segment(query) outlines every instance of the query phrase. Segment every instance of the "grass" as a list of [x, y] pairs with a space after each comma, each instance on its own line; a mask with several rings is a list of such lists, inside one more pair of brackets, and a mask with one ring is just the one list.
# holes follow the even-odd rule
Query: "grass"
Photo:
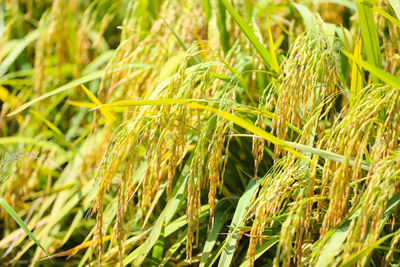
[[398, 1], [319, 1], [309, 2], [212, 0], [194, 1], [101, 1], [6, 1], [0, 4], [0, 248], [1, 263], [19, 266], [292, 266], [395, 266], [400, 260], [398, 245], [400, 238], [398, 207], [399, 201], [400, 70], [399, 59], [400, 23]]

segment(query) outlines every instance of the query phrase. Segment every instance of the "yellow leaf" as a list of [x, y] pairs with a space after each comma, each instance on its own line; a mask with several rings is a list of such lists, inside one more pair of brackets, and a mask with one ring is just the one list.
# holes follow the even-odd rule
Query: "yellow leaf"
[[191, 108], [196, 108], [210, 111], [216, 114], [229, 121], [230, 121], [254, 134], [255, 134], [272, 143], [284, 149], [302, 159], [304, 159], [310, 162], [310, 160], [305, 157], [300, 153], [294, 149], [291, 145], [284, 141], [279, 139], [271, 134], [235, 115], [222, 110], [221, 110], [196, 103], [188, 103], [187, 105]]
[[1, 86], [0, 87], [0, 100], [4, 102], [6, 102], [8, 98], [9, 93], [7, 89], [5, 87]]
[[[98, 106], [101, 106], [102, 104], [96, 96], [91, 92], [82, 84], [81, 85], [81, 86], [83, 90], [93, 103]], [[116, 120], [116, 117], [111, 113], [107, 110], [100, 107], [101, 108], [99, 108], [101, 112], [105, 117], [107, 121], [112, 123], [113, 122]]]
[[[357, 65], [356, 61], [353, 61], [352, 68], [351, 76], [350, 97], [350, 106], [352, 106], [354, 101], [355, 96], [361, 91], [362, 87], [362, 72], [358, 65]], [[362, 59], [361, 50], [361, 38], [356, 45], [354, 49], [354, 50], [353, 54], [356, 59]]]
[[276, 55], [275, 51], [275, 47], [273, 38], [270, 25], [269, 19], [269, 15], [267, 13], [267, 20], [269, 39], [269, 48], [272, 60], [272, 67], [275, 72], [279, 74], [280, 72], [280, 70]]
[[92, 103], [76, 101], [69, 100], [65, 102], [67, 103], [66, 104], [78, 107], [82, 107], [89, 108], [91, 109], [96, 107], [96, 105]]

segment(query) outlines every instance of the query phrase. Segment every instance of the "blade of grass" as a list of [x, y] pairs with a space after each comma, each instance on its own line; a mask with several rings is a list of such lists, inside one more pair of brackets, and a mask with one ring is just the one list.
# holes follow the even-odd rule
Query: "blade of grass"
[[58, 129], [56, 125], [55, 125], [51, 122], [45, 118], [39, 113], [34, 110], [29, 111], [39, 119], [39, 120], [44, 122], [57, 136], [65, 141], [65, 137], [62, 132]]
[[[70, 82], [60, 87], [30, 101], [22, 105], [14, 111], [7, 115], [8, 116], [13, 116], [17, 114], [26, 109], [32, 105], [42, 100], [52, 96], [71, 89], [84, 83], [95, 80], [96, 79], [101, 78], [105, 71], [101, 70], [100, 70], [87, 75]], [[149, 67], [149, 65], [141, 63], [134, 63], [136, 64], [131, 64], [116, 68], [112, 70], [107, 74], [109, 74], [116, 71], [121, 70], [121, 68], [133, 67], [141, 68], [139, 67]]]
[[[276, 244], [280, 241], [279, 240], [278, 238], [272, 238], [272, 239], [265, 241], [263, 241], [263, 244], [256, 249], [255, 259], [257, 259]], [[240, 266], [241, 267], [246, 267], [250, 266], [250, 262], [247, 258]]]
[[397, 20], [388, 13], [377, 6], [375, 4], [373, 10], [377, 12], [381, 15], [397, 26], [399, 28], [400, 28], [400, 24], [399, 20]]
[[246, 36], [259, 55], [263, 61], [267, 69], [272, 69], [270, 68], [274, 65], [273, 64], [270, 53], [268, 51], [262, 44], [258, 39], [254, 33], [251, 28], [245, 21], [237, 12], [231, 4], [230, 4], [228, 0], [221, 0], [221, 2], [225, 7], [231, 15], [232, 17]]
[[230, 227], [230, 231], [228, 236], [225, 242], [224, 248], [220, 257], [218, 266], [221, 267], [226, 266], [230, 266], [234, 253], [235, 253], [236, 243], [238, 236], [237, 229], [240, 225], [246, 213], [248, 207], [258, 188], [259, 184], [255, 182], [251, 179], [244, 193], [240, 198], [235, 211]]
[[365, 247], [353, 255], [340, 265], [340, 267], [348, 267], [355, 266], [359, 260], [360, 261], [364, 256], [366, 256], [381, 244], [387, 240], [389, 238], [399, 233], [400, 233], [400, 231], [396, 231], [396, 232], [389, 234], [380, 239], [373, 243]]
[[317, 267], [321, 267], [326, 266], [331, 263], [334, 259], [340, 252], [342, 245], [346, 238], [348, 233], [348, 229], [350, 225], [350, 219], [347, 221], [339, 227], [330, 233], [330, 237], [326, 244], [323, 247], [321, 251], [322, 251], [315, 266]]
[[[171, 31], [178, 42], [178, 43], [182, 48], [185, 51], [189, 50], [183, 41], [173, 28], [172, 28], [164, 18], [160, 16], [169, 29]], [[195, 65], [200, 63], [201, 61], [196, 55], [189, 60], [191, 65]]]
[[[164, 222], [161, 229], [160, 235], [154, 246], [152, 250], [152, 259], [158, 263], [162, 263], [161, 262], [163, 258], [165, 241], [165, 220]], [[150, 265], [155, 267], [158, 265], [154, 264], [152, 264]]]
[[115, 52], [115, 50], [107, 50], [100, 55], [98, 56], [89, 64], [82, 70], [82, 75], [88, 75], [93, 72], [97, 70], [98, 68], [104, 64], [105, 64], [110, 60], [111, 60]]
[[[331, 263], [338, 254], [340, 253], [341, 247], [346, 238], [348, 234], [348, 230], [352, 219], [359, 216], [359, 209], [357, 209], [335, 227], [326, 233], [315, 245], [315, 247], [320, 247], [322, 251], [315, 266], [321, 267]], [[395, 207], [400, 204], [400, 193], [397, 193], [388, 201], [387, 206], [381, 220], [381, 229], [387, 221], [390, 215], [392, 214]], [[316, 244], [322, 242], [320, 243], [327, 242], [324, 244]]]
[[36, 238], [30, 230], [23, 221], [9, 204], [2, 198], [0, 198], [0, 204], [7, 212], [18, 224], [24, 231], [41, 250], [49, 257], [50, 257], [46, 250]]
[[65, 150], [55, 143], [45, 140], [39, 140], [34, 138], [28, 137], [15, 136], [11, 136], [9, 137], [1, 137], [0, 140], [0, 145], [24, 144], [29, 144], [40, 147], [48, 149], [53, 149], [57, 151], [57, 152], [61, 154], [65, 154], [67, 153]]
[[58, 129], [56, 125], [55, 125], [40, 114], [34, 110], [30, 110], [31, 113], [38, 119], [44, 123], [45, 123], [48, 128], [55, 133], [55, 135], [61, 142], [63, 144], [71, 149], [75, 154], [77, 151], [73, 145], [69, 142], [67, 140], [62, 132]]
[[[36, 230], [38, 232], [36, 236], [39, 238], [44, 238], [54, 229], [55, 229], [62, 219], [70, 213], [72, 209], [74, 209], [81, 199], [92, 192], [93, 186], [88, 183], [81, 189], [76, 186], [67, 190], [62, 191], [58, 193], [50, 212], [50, 216], [49, 221], [43, 228]], [[22, 255], [26, 253], [33, 244], [30, 242], [23, 246], [13, 260], [19, 259]], [[116, 209], [113, 210], [116, 211]]]
[[26, 109], [32, 105], [44, 99], [48, 98], [52, 96], [73, 88], [83, 83], [85, 83], [99, 78], [103, 75], [104, 71], [100, 70], [92, 73], [83, 77], [79, 78], [60, 87], [47, 93], [36, 98], [22, 105], [14, 111], [7, 115], [8, 116], [13, 116], [17, 114]]
[[[254, 208], [257, 202], [256, 201], [252, 203], [251, 204], [251, 205], [246, 212], [242, 219], [234, 228], [229, 235], [225, 240], [223, 244], [219, 249], [218, 251], [214, 256], [214, 257], [209, 265], [209, 266], [213, 266], [216, 261], [220, 255], [221, 255], [224, 250], [226, 246], [230, 240], [238, 230], [240, 225], [245, 222], [246, 216], [248, 216], [250, 211]], [[259, 183], [256, 184], [259, 185]]]
[[[98, 106], [101, 106], [102, 104], [98, 98], [85, 86], [82, 84], [81, 83], [81, 87], [85, 93], [94, 104]], [[104, 116], [108, 122], [112, 123], [116, 121], [116, 117], [112, 114], [106, 109], [100, 107], [99, 110], [100, 108], [101, 114], [102, 112]]]
[[395, 88], [400, 90], [400, 79], [393, 75], [385, 71], [384, 70], [373, 65], [360, 59], [355, 58], [355, 57], [346, 51], [342, 49], [342, 53], [354, 61], [359, 65], [379, 79]]
[[5, 23], [4, 12], [5, 14], [5, 6], [4, 1], [2, 1], [0, 9], [0, 38], [2, 38], [4, 33]]
[[[373, 2], [369, 0], [363, 0], [361, 1], [357, 1], [357, 8], [359, 16], [360, 23], [361, 29], [361, 34], [364, 48], [367, 58], [368, 63], [373, 66], [378, 68], [382, 68], [382, 61], [380, 49], [378, 36], [376, 26], [374, 21], [373, 8]], [[374, 83], [378, 83], [379, 79], [373, 73], [372, 80]]]
[[356, 11], [356, 6], [354, 2], [355, 1], [343, 0], [313, 0], [312, 2], [315, 4], [326, 3], [330, 3], [335, 4], [342, 5], [354, 11]]
[[[221, 57], [220, 58], [220, 59], [223, 63], [234, 75], [233, 77], [229, 77], [229, 79], [228, 81], [230, 82], [235, 79], [237, 80], [239, 84], [243, 89], [248, 98], [253, 106], [257, 106], [253, 99], [253, 97], [251, 93], [250, 94], [250, 89], [242, 74], [234, 67], [232, 66]], [[222, 77], [217, 75], [219, 79], [220, 78], [225, 78], [227, 77]]]
[[292, 2], [293, 5], [297, 10], [300, 14], [303, 19], [305, 25], [307, 29], [313, 31], [315, 27], [317, 24], [317, 20], [312, 12], [304, 5], [297, 3]]
[[[340, 32], [343, 37], [344, 38], [342, 38], [345, 44], [347, 49], [350, 50], [352, 45], [350, 44], [349, 40], [351, 36], [351, 35], [348, 30], [344, 28], [342, 24], [340, 24], [340, 30], [341, 30]], [[338, 32], [339, 34], [339, 31]], [[339, 37], [340, 39], [340, 36]]]
[[166, 266], [164, 265], [170, 266], [168, 263], [170, 262], [170, 258], [174, 255], [186, 240], [187, 235], [187, 231], [185, 231], [181, 234], [181, 238], [174, 242], [172, 246], [167, 250], [166, 255], [163, 259], [159, 266]]
[[399, 21], [400, 19], [400, 0], [388, 0], [388, 1], [392, 7]]
[[82, 107], [91, 109], [96, 108], [96, 105], [90, 102], [84, 102], [69, 100], [68, 101], [67, 99], [66, 104], [77, 107]]
[[269, 40], [269, 49], [272, 61], [272, 70], [276, 72], [278, 75], [280, 72], [280, 70], [278, 62], [275, 51], [275, 46], [271, 29], [270, 24], [269, 18], [269, 14], [267, 12], [267, 21]]
[[211, 254], [216, 243], [221, 229], [225, 223], [229, 218], [228, 212], [227, 210], [221, 211], [223, 210], [219, 210], [215, 212], [215, 216], [211, 230], [208, 235], [202, 252], [200, 262], [198, 267], [202, 267], [206, 266], [208, 259]]
[[[362, 87], [362, 73], [355, 61], [353, 61], [351, 73], [351, 77], [350, 96], [350, 106], [352, 106], [353, 105], [354, 97], [361, 91]], [[354, 49], [354, 58], [361, 59], [362, 59], [361, 50], [361, 41], [360, 39]]]
[[164, 209], [154, 224], [153, 228], [151, 232], [146, 240], [141, 246], [136, 249], [125, 258], [123, 263], [124, 267], [134, 261], [134, 266], [140, 266], [143, 262], [150, 251], [158, 240], [161, 233], [162, 225], [165, 223], [169, 223], [183, 199], [185, 198], [187, 181], [187, 175], [189, 168], [186, 164], [171, 196]]
[[14, 62], [24, 49], [31, 43], [37, 39], [39, 35], [39, 31], [38, 30], [34, 30], [28, 34], [16, 45], [15, 45], [13, 49], [4, 60], [0, 65], [0, 76], [2, 76], [7, 72], [9, 68]]
[[227, 29], [226, 16], [226, 10], [224, 6], [220, 0], [218, 0], [217, 3], [217, 8], [213, 8], [213, 15], [216, 16], [217, 24], [218, 29], [220, 33], [220, 39], [222, 43], [223, 47], [225, 53], [229, 51], [230, 47], [229, 45], [230, 39], [231, 38], [229, 34]]
[[[338, 162], [343, 162], [345, 158], [344, 157], [343, 155], [328, 151], [300, 144], [292, 142], [286, 142], [290, 145], [294, 148], [295, 148], [307, 153], [311, 153], [319, 156], [323, 158]], [[361, 165], [361, 168], [368, 171], [369, 169], [370, 164], [368, 162], [364, 161], [363, 161]], [[355, 162], [353, 157], [348, 160], [348, 164], [351, 166], [354, 166]]]
[[[203, 105], [195, 102], [211, 102], [206, 100], [184, 99], [153, 99], [151, 100], [144, 100], [120, 101], [113, 103], [101, 105], [108, 107], [136, 106], [145, 105], [153, 105], [176, 104], [187, 104], [191, 108], [207, 110], [212, 112], [228, 120], [250, 132], [257, 135], [274, 144], [281, 147], [291, 153], [302, 159], [309, 161], [311, 160], [295, 150], [298, 149], [303, 152], [315, 154], [323, 158], [338, 162], [344, 162], [344, 156], [336, 153], [296, 143], [281, 140], [258, 127], [235, 115], [222, 110]], [[369, 163], [363, 161], [361, 168], [365, 170], [369, 170]], [[354, 166], [354, 159], [349, 159], [348, 165]]]
[[282, 147], [284, 149], [300, 158], [308, 160], [302, 154], [298, 152], [286, 142], [279, 139], [273, 135], [257, 127], [241, 118], [237, 116], [222, 110], [216, 109], [211, 107], [196, 103], [188, 103], [188, 106], [192, 108], [196, 108], [210, 111], [220, 116], [253, 133], [278, 146]]

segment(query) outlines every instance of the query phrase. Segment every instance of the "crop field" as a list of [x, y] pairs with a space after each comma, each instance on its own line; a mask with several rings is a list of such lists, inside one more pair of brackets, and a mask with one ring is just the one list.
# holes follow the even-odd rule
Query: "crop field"
[[400, 266], [400, 0], [125, 0], [0, 0], [0, 266], [242, 266], [328, 266]]

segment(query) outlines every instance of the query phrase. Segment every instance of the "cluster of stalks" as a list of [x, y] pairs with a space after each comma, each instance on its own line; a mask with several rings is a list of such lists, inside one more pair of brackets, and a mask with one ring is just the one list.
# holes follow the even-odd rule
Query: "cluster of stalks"
[[[398, 247], [400, 229], [398, 225], [399, 183], [400, 88], [399, 65], [400, 12], [394, 1], [330, 3], [322, 1], [308, 6], [299, 3], [225, 0], [186, 1], [89, 1], [85, 0], [29, 1], [7, 0], [0, 5], [0, 146], [0, 200], [11, 204], [0, 215], [0, 248], [4, 262], [11, 264], [51, 265], [50, 259], [74, 266], [96, 265], [142, 266], [186, 265], [213, 266], [255, 266], [262, 265], [287, 266], [392, 265], [400, 259]], [[44, 259], [42, 244], [49, 255]]]

